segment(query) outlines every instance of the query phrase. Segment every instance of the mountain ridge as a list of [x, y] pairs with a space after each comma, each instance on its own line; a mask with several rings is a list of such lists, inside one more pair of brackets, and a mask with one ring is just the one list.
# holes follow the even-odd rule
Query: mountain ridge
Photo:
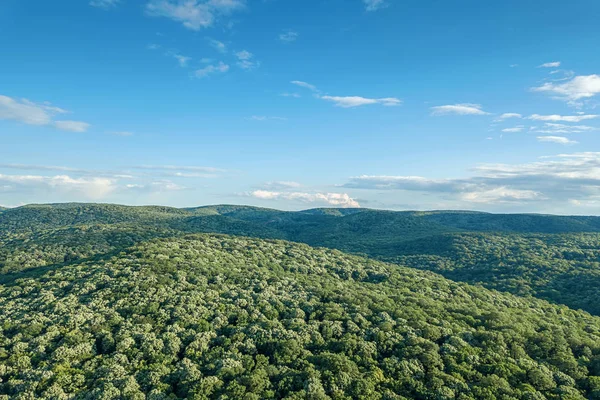
[[436, 274], [297, 243], [209, 234], [196, 234], [141, 242], [110, 256], [89, 260], [75, 260], [36, 276], [27, 276], [0, 287], [0, 306], [4, 311], [0, 340], [0, 398], [102, 398], [159, 399], [178, 398], [313, 399], [357, 398], [374, 400], [414, 398], [434, 399], [517, 398], [577, 399], [595, 398], [600, 392], [600, 318], [538, 299], [524, 298], [446, 279]]
[[227, 205], [207, 206], [185, 209], [157, 206], [124, 206], [109, 204], [72, 203], [53, 205], [33, 205], [11, 209], [0, 213], [0, 273], [17, 273], [24, 270], [115, 251], [147, 239], [171, 237], [191, 233], [212, 233], [300, 242], [315, 247], [326, 247], [420, 269], [433, 271], [451, 279], [527, 296], [534, 296], [600, 315], [600, 250], [600, 217], [572, 217], [531, 214], [495, 214], [475, 212], [402, 212], [365, 209], [312, 209], [296, 212], [245, 206]]

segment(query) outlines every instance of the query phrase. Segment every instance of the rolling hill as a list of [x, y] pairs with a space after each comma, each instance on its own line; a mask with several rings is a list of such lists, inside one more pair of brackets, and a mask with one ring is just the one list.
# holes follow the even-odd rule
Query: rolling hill
[[191, 233], [219, 233], [268, 239], [281, 239], [336, 249], [439, 273], [450, 279], [467, 282], [524, 296], [533, 296], [600, 315], [600, 252], [600, 217], [536, 215], [504, 215], [465, 211], [399, 212], [362, 209], [315, 209], [297, 212], [290, 212], [246, 206], [224, 205], [182, 209], [163, 207], [131, 207], [115, 205], [73, 203], [54, 205], [32, 205], [7, 210], [0, 215], [0, 272], [7, 274], [38, 267], [49, 267], [69, 261], [115, 252], [144, 240], [170, 237]]
[[69, 260], [33, 275], [11, 274], [0, 287], [0, 308], [4, 313], [0, 327], [0, 398], [21, 399], [179, 399], [351, 399], [473, 399], [477, 398], [552, 399], [597, 398], [600, 394], [600, 318], [532, 298], [524, 298], [450, 281], [436, 274], [295, 243], [217, 235], [184, 235], [178, 237], [146, 240], [125, 249], [83, 260]]

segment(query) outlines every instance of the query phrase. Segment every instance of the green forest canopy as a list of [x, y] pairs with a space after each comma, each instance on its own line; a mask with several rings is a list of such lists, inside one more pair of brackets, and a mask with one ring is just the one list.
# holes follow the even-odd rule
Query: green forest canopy
[[533, 296], [600, 315], [600, 217], [534, 215], [504, 215], [473, 212], [397, 212], [362, 209], [316, 209], [298, 212], [288, 212], [254, 207], [225, 205], [183, 209], [164, 207], [134, 207], [98, 204], [27, 205], [0, 213], [0, 272], [7, 273], [52, 265], [116, 251], [155, 237], [171, 237], [187, 233], [202, 232], [287, 240], [336, 249], [439, 273], [450, 279], [472, 283], [525, 296]]
[[523, 298], [448, 280], [432, 273], [289, 242], [214, 235], [184, 235], [176, 238], [156, 239], [133, 245], [128, 249], [86, 260], [71, 260], [32, 276], [15, 274], [0, 287], [0, 308], [4, 314], [0, 328], [0, 399], [158, 399], [179, 398], [202, 399], [409, 399], [573, 399], [600, 398], [600, 318], [532, 298]]

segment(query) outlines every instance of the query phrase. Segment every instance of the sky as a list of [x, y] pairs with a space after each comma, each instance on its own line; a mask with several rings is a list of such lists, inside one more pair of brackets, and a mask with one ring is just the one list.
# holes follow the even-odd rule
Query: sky
[[498, 2], [470, 0], [0, 0], [0, 206], [13, 207], [31, 203], [94, 202], [185, 207], [213, 204], [244, 204], [290, 210], [324, 207], [362, 207], [401, 210], [465, 209], [495, 212], [523, 212], [596, 215], [600, 213], [600, 7], [598, 0], [506, 0]]

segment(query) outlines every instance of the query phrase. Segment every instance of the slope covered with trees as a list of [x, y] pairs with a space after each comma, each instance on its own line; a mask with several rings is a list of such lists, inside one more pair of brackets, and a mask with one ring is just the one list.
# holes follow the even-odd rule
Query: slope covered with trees
[[412, 398], [435, 399], [573, 399], [600, 398], [600, 318], [535, 299], [528, 299], [450, 281], [435, 274], [294, 243], [214, 235], [187, 235], [143, 242], [123, 251], [83, 261], [70, 261], [34, 276], [14, 274], [0, 286], [0, 399], [156, 399], [179, 398], [202, 399], [395, 399]]
[[600, 252], [600, 217], [571, 217], [540, 215], [500, 215], [472, 212], [398, 212], [356, 209], [317, 209], [298, 212], [289, 212], [253, 207], [224, 205], [184, 209], [164, 207], [133, 207], [97, 204], [61, 204], [57, 205], [35, 205], [10, 209], [0, 214], [0, 281], [11, 278], [1, 275], [42, 267], [46, 270], [74, 260], [82, 260], [120, 251], [136, 243], [153, 238], [162, 238], [200, 232], [288, 240], [331, 248], [437, 272], [451, 279], [473, 283], [521, 295], [534, 296], [600, 315]]
[[460, 233], [434, 236], [405, 243], [397, 252], [400, 256], [384, 257], [388, 260], [412, 267], [438, 272], [449, 279], [482, 284], [487, 287], [510, 292], [521, 295], [540, 297], [578, 309], [583, 309], [600, 316], [600, 235], [595, 233], [565, 234], [553, 234]]

